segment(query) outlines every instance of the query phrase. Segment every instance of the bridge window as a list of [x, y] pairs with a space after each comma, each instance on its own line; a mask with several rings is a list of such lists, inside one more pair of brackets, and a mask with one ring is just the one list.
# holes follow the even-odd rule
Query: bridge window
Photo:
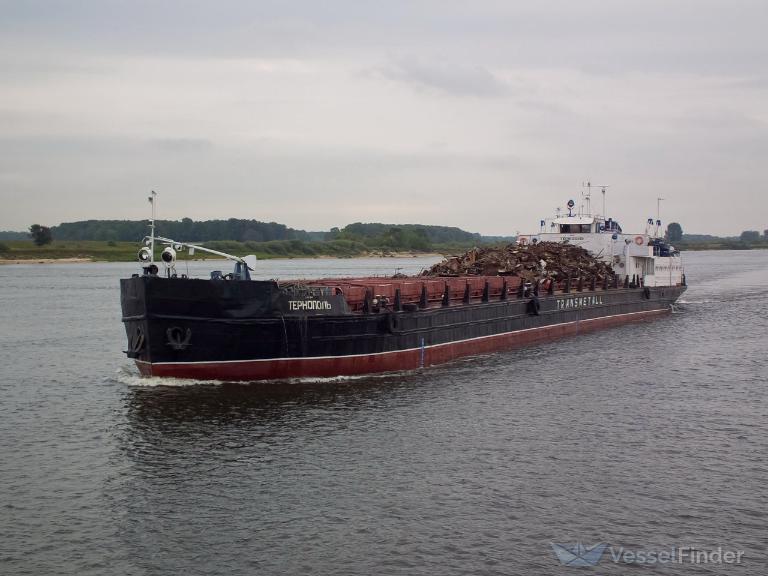
[[591, 224], [560, 224], [560, 233], [591, 233]]

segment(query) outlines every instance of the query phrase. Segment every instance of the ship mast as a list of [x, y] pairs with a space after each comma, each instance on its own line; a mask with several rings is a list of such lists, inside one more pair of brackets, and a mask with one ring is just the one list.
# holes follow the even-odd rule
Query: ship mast
[[602, 197], [602, 212], [603, 219], [607, 219], [606, 204], [605, 205], [606, 198], [606, 190], [607, 186], [602, 186], [602, 191], [601, 189]]
[[592, 185], [590, 180], [586, 182], [584, 184], [583, 182], [582, 187], [587, 189], [586, 194], [582, 193], [585, 197], [587, 201], [587, 205], [588, 215], [592, 217], [591, 210], [591, 189], [593, 186], [597, 187], [601, 189], [602, 197], [602, 215], [603, 219], [606, 219], [606, 213], [605, 202], [606, 190], [610, 185]]
[[154, 262], [155, 234], [156, 203], [157, 193], [153, 190], [148, 198], [148, 200], [152, 207], [152, 213], [150, 223], [150, 263]]

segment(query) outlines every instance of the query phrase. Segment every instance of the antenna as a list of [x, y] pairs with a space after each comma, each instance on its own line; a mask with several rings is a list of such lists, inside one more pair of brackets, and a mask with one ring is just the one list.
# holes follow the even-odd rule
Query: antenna
[[660, 220], [660, 202], [666, 200], [663, 198], [658, 197], [657, 200], [657, 220]]
[[591, 196], [591, 189], [593, 186], [601, 189], [603, 204], [603, 211], [602, 215], [604, 219], [606, 216], [605, 200], [606, 190], [611, 185], [593, 185], [590, 180], [586, 182], [583, 182], [582, 187], [587, 189], [586, 198], [589, 200]]
[[148, 202], [149, 201], [152, 207], [152, 214], [150, 222], [150, 262], [154, 261], [155, 230], [156, 207], [156, 203], [157, 193], [153, 190], [148, 198]]
[[606, 206], [605, 202], [606, 198], [606, 186], [601, 187], [602, 199], [602, 210], [603, 214], [602, 215], [604, 219], [607, 217]]

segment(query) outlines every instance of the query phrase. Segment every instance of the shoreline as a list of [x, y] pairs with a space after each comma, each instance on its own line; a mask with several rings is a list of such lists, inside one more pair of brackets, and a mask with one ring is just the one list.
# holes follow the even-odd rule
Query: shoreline
[[[302, 255], [298, 256], [280, 256], [264, 258], [258, 258], [259, 261], [284, 260], [325, 260], [329, 259], [352, 260], [369, 258], [382, 259], [431, 257], [438, 258], [447, 258], [455, 252], [399, 252], [383, 253], [379, 251], [348, 256], [319, 255], [315, 256]], [[117, 260], [109, 259], [100, 259], [96, 257], [72, 256], [66, 256], [58, 258], [48, 256], [37, 258], [0, 258], [0, 266], [39, 264], [57, 264], [108, 263], [112, 262], [133, 263], [134, 259]], [[727, 251], [741, 252], [755, 250], [764, 250], [768, 247], [761, 247], [747, 248], [731, 248], [719, 247], [693, 248], [689, 247], [683, 248], [680, 252], [697, 252], [710, 251], [714, 252]], [[189, 262], [199, 262], [207, 260], [218, 260], [214, 258], [191, 258]], [[186, 260], [178, 260], [183, 263]]]
[[[345, 257], [339, 257], [326, 255], [314, 256], [261, 258], [257, 261], [288, 260], [324, 260], [328, 259], [351, 260], [369, 258], [385, 259], [394, 258], [445, 257], [444, 254], [431, 252], [425, 253], [397, 252], [388, 254], [374, 253]], [[92, 263], [134, 263], [134, 260], [102, 260], [94, 258], [80, 257], [65, 257], [61, 258], [30, 258], [8, 259], [0, 259], [0, 266], [4, 265], [25, 264], [53, 264], [60, 263], [69, 264]], [[200, 262], [208, 260], [214, 261], [221, 259], [209, 258], [204, 258], [200, 259], [191, 259], [190, 262]], [[187, 260], [180, 260], [177, 262], [183, 262]]]
[[0, 265], [27, 264], [42, 264], [65, 263], [76, 263], [107, 262], [105, 261], [100, 261], [89, 258], [71, 257], [66, 257], [62, 258], [37, 258], [29, 259], [31, 258], [9, 259], [0, 259]]

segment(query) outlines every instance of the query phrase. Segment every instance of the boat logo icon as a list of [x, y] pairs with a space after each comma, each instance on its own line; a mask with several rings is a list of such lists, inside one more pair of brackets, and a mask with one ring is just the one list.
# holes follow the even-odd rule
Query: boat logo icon
[[565, 566], [580, 567], [587, 567], [597, 565], [601, 558], [608, 544], [604, 543], [600, 543], [590, 546], [586, 546], [580, 542], [573, 544], [563, 544], [551, 543], [552, 548], [561, 564]]

